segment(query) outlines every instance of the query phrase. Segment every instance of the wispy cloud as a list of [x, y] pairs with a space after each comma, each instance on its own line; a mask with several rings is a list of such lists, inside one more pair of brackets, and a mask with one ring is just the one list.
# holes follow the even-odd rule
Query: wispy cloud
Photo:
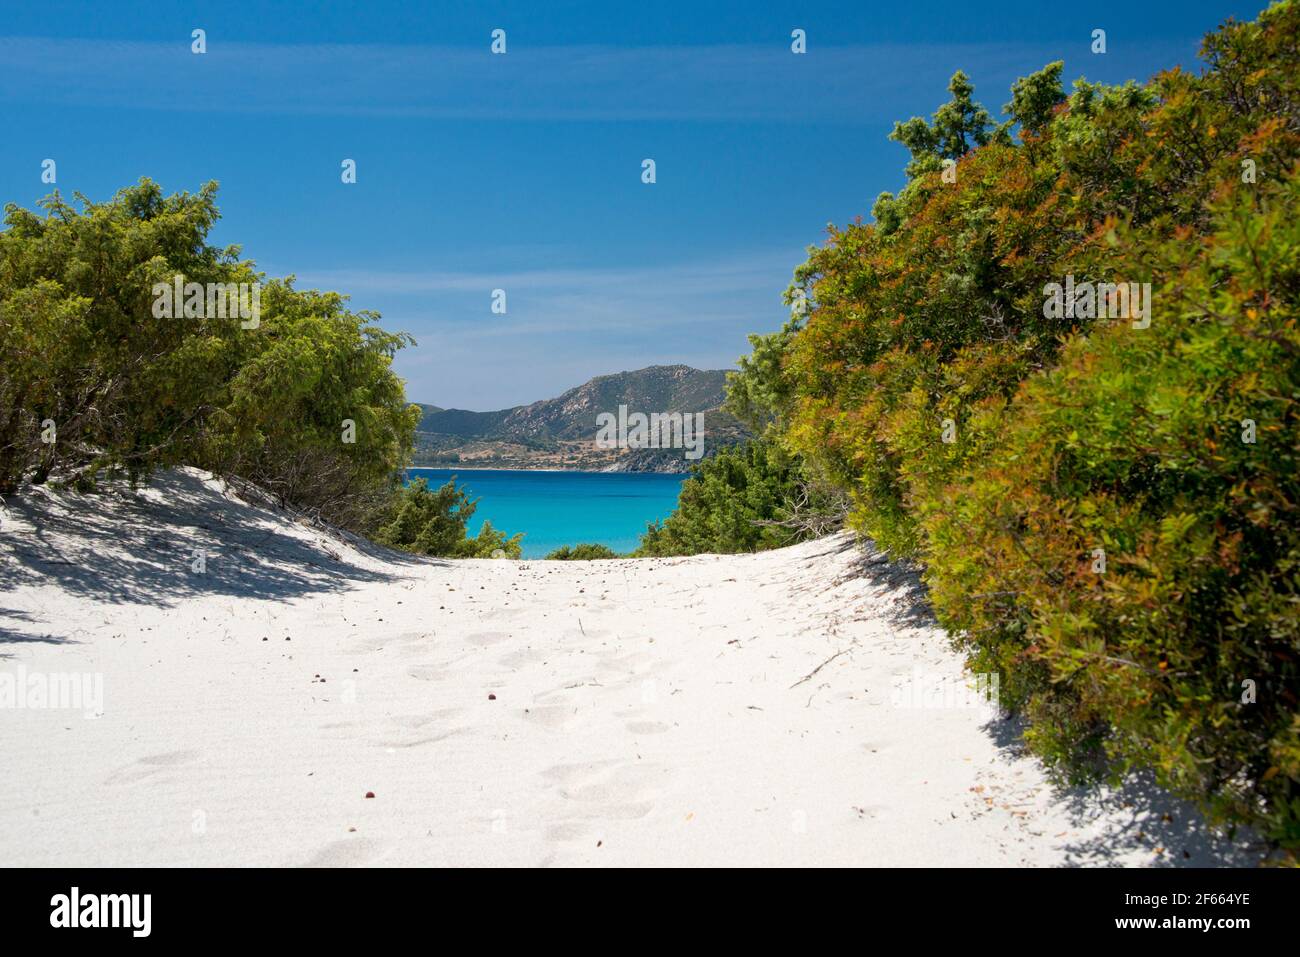
[[[522, 403], [553, 395], [594, 375], [664, 363], [681, 362], [705, 368], [730, 367], [746, 347], [746, 333], [777, 328], [787, 312], [780, 298], [803, 251], [789, 248], [701, 262], [601, 268], [560, 268], [489, 272], [322, 270], [299, 273], [297, 287], [329, 289], [352, 294], [357, 302], [383, 311], [385, 327], [410, 331], [420, 344], [400, 357], [397, 369], [410, 380], [409, 394], [437, 404], [481, 408]], [[491, 313], [491, 292], [499, 287], [507, 292], [507, 314]]]
[[297, 277], [297, 287], [327, 289], [351, 294], [358, 303], [391, 303], [401, 314], [419, 319], [422, 327], [438, 324], [477, 324], [490, 314], [491, 292], [499, 288], [506, 292], [507, 314], [492, 316], [495, 328], [559, 331], [594, 331], [614, 321], [634, 324], [640, 332], [682, 324], [721, 323], [752, 316], [756, 303], [767, 302], [768, 311], [780, 311], [780, 297], [803, 253], [792, 249], [700, 262], [638, 266], [535, 269], [494, 272], [327, 270], [301, 272]]
[[569, 290], [590, 293], [618, 291], [624, 293], [643, 292], [658, 296], [677, 292], [693, 294], [706, 291], [722, 293], [753, 289], [756, 284], [771, 284], [778, 279], [786, 283], [803, 251], [798, 249], [784, 249], [719, 258], [712, 261], [580, 268], [564, 266], [502, 271], [403, 271], [344, 269], [304, 271], [298, 274], [298, 284], [360, 293], [431, 294], [454, 292], [482, 293], [486, 289], [508, 286], [522, 291]]
[[[1044, 44], [1003, 43], [813, 46], [807, 55], [795, 56], [783, 44], [766, 47], [739, 45], [616, 48], [601, 46], [528, 47], [518, 43], [503, 57], [483, 49], [410, 45], [279, 45], [233, 42], [213, 34], [206, 55], [191, 54], [187, 41], [170, 43], [0, 37], [0, 101], [196, 112], [356, 115], [458, 119], [587, 120], [637, 121], [663, 119], [790, 122], [871, 123], [892, 119], [897, 102], [911, 91], [941, 89], [956, 64], [975, 76], [1002, 79], [1034, 70], [1070, 51]], [[1158, 41], [1169, 49], [1162, 62], [1186, 61], [1194, 41]], [[1085, 66], [1123, 71], [1123, 55]]]

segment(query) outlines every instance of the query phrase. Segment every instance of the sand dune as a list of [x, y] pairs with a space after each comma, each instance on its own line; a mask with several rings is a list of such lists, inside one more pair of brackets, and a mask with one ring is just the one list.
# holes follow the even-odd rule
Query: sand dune
[[[9, 865], [1197, 865], [1251, 862], [1250, 854], [1213, 839], [1189, 812], [1136, 781], [1122, 792], [1092, 796], [1052, 790], [1037, 763], [1017, 752], [1013, 725], [979, 706], [919, 707], [905, 692], [925, 682], [964, 688], [960, 661], [930, 620], [916, 578], [840, 536], [763, 555], [583, 563], [427, 560], [395, 555], [242, 501], [202, 473], [180, 469], [143, 490], [86, 497], [36, 490], [0, 513], [0, 675], [67, 696], [73, 678], [100, 676], [103, 697], [0, 709], [0, 862]], [[194, 572], [195, 549], [206, 549], [206, 571]]]

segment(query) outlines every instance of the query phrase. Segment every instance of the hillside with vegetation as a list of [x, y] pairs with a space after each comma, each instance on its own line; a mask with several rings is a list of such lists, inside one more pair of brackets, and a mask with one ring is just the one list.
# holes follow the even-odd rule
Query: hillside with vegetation
[[603, 471], [684, 472], [691, 464], [680, 449], [607, 449], [596, 446], [597, 415], [617, 412], [621, 404], [631, 412], [705, 414], [705, 456], [745, 440], [750, 433], [730, 414], [722, 410], [727, 372], [723, 370], [700, 370], [678, 364], [599, 376], [554, 398], [497, 411], [479, 412], [428, 406], [417, 427], [414, 463], [420, 466], [455, 468], [553, 468]]
[[[730, 382], [728, 408], [763, 433], [767, 452], [706, 463], [683, 492], [679, 512], [645, 539], [647, 551], [738, 551], [786, 543], [764, 532], [807, 511], [810, 486], [844, 496], [848, 526], [923, 569], [935, 611], [976, 672], [999, 674], [1003, 706], [1028, 718], [1027, 742], [1066, 780], [1087, 780], [1132, 769], [1151, 770], [1163, 786], [1197, 801], [1214, 822], [1248, 825], [1293, 854], [1300, 845], [1300, 353], [1296, 303], [1300, 287], [1300, 4], [1283, 1], [1251, 23], [1228, 22], [1204, 40], [1202, 72], [1172, 69], [1143, 84], [1106, 85], [1077, 79], [1067, 91], [1059, 62], [1015, 82], [999, 123], [975, 100], [971, 82], [959, 71], [935, 115], [897, 124], [891, 137], [910, 151], [905, 189], [876, 199], [870, 219], [836, 228], [795, 272], [789, 323], [777, 333], [757, 337]], [[1149, 315], [1095, 290], [1099, 283], [1149, 284]], [[1062, 310], [1053, 283], [1077, 290], [1076, 308]], [[749, 496], [753, 507], [740, 510], [723, 486]]]

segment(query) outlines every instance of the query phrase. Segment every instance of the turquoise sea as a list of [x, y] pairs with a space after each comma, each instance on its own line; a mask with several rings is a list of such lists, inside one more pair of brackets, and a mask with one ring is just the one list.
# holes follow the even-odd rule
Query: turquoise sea
[[508, 534], [524, 531], [523, 557], [538, 558], [561, 546], [598, 542], [622, 554], [635, 548], [647, 524], [666, 518], [673, 511], [685, 474], [510, 470], [458, 470], [410, 468], [408, 478], [424, 477], [433, 488], [455, 476], [458, 484], [480, 501], [467, 532], [476, 536], [484, 520]]

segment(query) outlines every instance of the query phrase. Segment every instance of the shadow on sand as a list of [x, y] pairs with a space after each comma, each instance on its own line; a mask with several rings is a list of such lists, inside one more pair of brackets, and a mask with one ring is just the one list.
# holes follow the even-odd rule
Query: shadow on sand
[[[1210, 828], [1196, 808], [1159, 787], [1149, 773], [1130, 774], [1119, 788], [1055, 787], [1052, 794], [1054, 803], [1066, 810], [1076, 828], [1086, 828], [1096, 818], [1105, 813], [1108, 823], [1104, 832], [1065, 843], [1067, 867], [1126, 867], [1125, 856], [1136, 849], [1146, 850], [1150, 866], [1167, 868], [1254, 867], [1269, 853], [1266, 844], [1240, 829], [1233, 838]], [[1010, 757], [1024, 757], [1027, 751], [1023, 743], [1024, 722], [1014, 717], [1003, 717], [984, 726], [1000, 749]], [[1165, 853], [1155, 854], [1156, 848], [1163, 848]]]
[[[1153, 867], [1255, 867], [1268, 852], [1267, 845], [1241, 830], [1232, 839], [1209, 828], [1196, 808], [1158, 787], [1150, 774], [1132, 774], [1117, 788], [1055, 787], [1052, 802], [1065, 809], [1075, 829], [1088, 830], [1090, 823], [1104, 813], [1109, 823], [1103, 832], [1085, 836], [1065, 845], [1067, 867], [1122, 867], [1135, 849], [1146, 849]], [[859, 544], [850, 534], [841, 533], [821, 540], [826, 545], [808, 558], [810, 564], [822, 562], [827, 556], [851, 553], [847, 570], [829, 588], [851, 579], [867, 579], [873, 586], [892, 592], [889, 622], [912, 627], [940, 627], [928, 602], [928, 594], [917, 567], [909, 563], [892, 561], [868, 542]], [[1007, 758], [1025, 758], [1028, 752], [1023, 742], [1024, 721], [1006, 715], [983, 726]], [[1156, 848], [1164, 848], [1164, 853], [1155, 855]]]
[[[36, 491], [7, 500], [7, 519], [0, 529], [0, 579], [6, 588], [24, 585], [53, 585], [66, 593], [105, 602], [146, 604], [165, 608], [194, 595], [223, 595], [278, 600], [347, 589], [356, 584], [399, 579], [402, 567], [443, 563], [438, 560], [396, 552], [319, 527], [304, 527], [302, 537], [288, 531], [296, 516], [277, 508], [251, 504], [216, 492], [194, 470], [177, 470], [158, 475], [144, 493], [117, 486], [92, 494]], [[11, 624], [24, 620], [22, 615], [0, 612], [0, 642], [39, 641], [58, 643], [69, 639], [34, 635]], [[371, 569], [347, 558], [350, 549], [384, 562], [385, 570]], [[197, 548], [205, 552], [206, 570], [200, 574], [192, 570]], [[58, 618], [58, 608], [50, 608], [52, 620]]]
[[890, 610], [883, 617], [889, 623], [911, 628], [938, 627], [929, 603], [927, 590], [921, 579], [919, 567], [909, 562], [892, 559], [887, 553], [878, 551], [871, 542], [857, 539], [852, 533], [841, 532], [815, 541], [818, 548], [804, 558], [804, 568], [810, 571], [831, 556], [848, 556], [848, 567], [836, 578], [818, 588], [814, 583], [818, 576], [814, 574], [807, 575], [807, 590], [832, 591], [848, 580], [865, 579], [875, 588], [889, 593]]

